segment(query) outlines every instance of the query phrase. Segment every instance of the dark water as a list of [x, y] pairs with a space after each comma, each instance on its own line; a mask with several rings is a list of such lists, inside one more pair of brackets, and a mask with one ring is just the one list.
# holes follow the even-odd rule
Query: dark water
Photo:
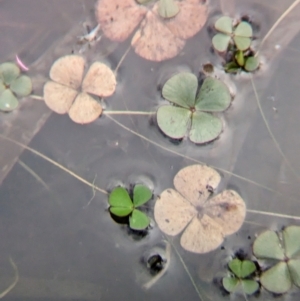
[[[256, 234], [264, 228], [279, 229], [284, 225], [299, 224], [299, 180], [290, 169], [289, 165], [300, 175], [299, 150], [299, 73], [298, 68], [300, 39], [295, 21], [300, 12], [299, 7], [277, 28], [261, 50], [265, 64], [262, 71], [255, 75], [253, 80], [267, 121], [290, 165], [284, 160], [271, 137], [261, 116], [250, 79], [245, 77], [223, 77], [237, 93], [233, 104], [224, 115], [225, 131], [217, 141], [207, 146], [196, 146], [186, 141], [175, 145], [161, 134], [151, 116], [113, 116], [118, 122], [152, 141], [148, 141], [123, 128], [106, 116], [87, 126], [76, 125], [67, 117], [50, 113], [41, 101], [27, 99], [19, 111], [2, 117], [0, 127], [5, 135], [27, 144], [88, 181], [107, 191], [119, 183], [129, 185], [141, 180], [153, 187], [155, 196], [172, 186], [173, 176], [183, 167], [201, 161], [219, 168], [223, 179], [219, 189], [234, 188], [242, 195], [249, 209], [245, 223], [238, 233], [226, 238], [220, 249], [205, 255], [190, 254], [181, 249], [178, 236], [173, 241], [204, 300], [230, 300], [228, 295], [222, 295], [218, 283], [229, 257], [240, 249], [249, 254]], [[8, 262], [9, 255], [16, 261], [21, 280], [6, 298], [14, 299], [61, 300], [184, 300], [199, 300], [198, 295], [175, 250], [171, 250], [171, 261], [167, 273], [148, 291], [142, 285], [152, 278], [141, 260], [146, 251], [162, 243], [165, 238], [155, 225], [148, 235], [138, 240], [128, 229], [113, 222], [108, 212], [107, 196], [97, 191], [93, 199], [93, 189], [42, 158], [1, 139], [0, 152], [9, 156], [1, 159], [2, 171], [0, 194], [0, 232], [1, 268], [0, 287], [4, 288], [11, 282], [12, 270]], [[0, 61], [13, 60], [16, 52], [32, 67], [30, 73], [34, 77], [35, 94], [40, 94], [52, 62], [58, 57], [79, 50], [75, 36], [85, 33], [81, 22], [94, 22], [92, 10], [95, 1], [44, 1], [0, 0], [0, 37], [6, 41], [0, 49]], [[183, 69], [197, 73], [208, 60], [219, 67], [221, 61], [209, 50], [210, 38], [206, 26], [196, 37], [189, 41], [180, 57], [161, 63], [146, 62], [130, 51], [118, 72], [118, 84], [116, 93], [105, 101], [108, 110], [154, 111], [161, 102], [159, 87], [173, 72]], [[271, 6], [268, 1], [248, 1], [227, 2], [227, 10], [240, 16], [246, 13], [259, 25], [258, 39], [264, 36], [277, 19], [292, 2], [275, 1]], [[83, 52], [89, 62], [101, 58], [115, 68], [129, 45], [128, 41], [120, 46], [103, 39], [96, 47]], [[211, 25], [213, 18], [221, 12], [220, 3], [212, 0], [211, 16], [207, 25]], [[296, 291], [275, 300], [298, 300], [300, 293]], [[270, 294], [262, 293], [259, 300], [273, 300]], [[24, 164], [30, 168], [39, 178], [29, 173]], [[290, 34], [281, 35], [288, 27]], [[244, 300], [239, 296], [232, 296], [236, 300]], [[13, 168], [4, 169], [6, 165]]]

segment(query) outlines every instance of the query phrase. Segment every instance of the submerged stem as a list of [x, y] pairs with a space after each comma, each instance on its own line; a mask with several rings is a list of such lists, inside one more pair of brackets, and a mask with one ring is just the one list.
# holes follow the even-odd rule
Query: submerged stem
[[278, 151], [282, 157], [287, 166], [288, 166], [297, 179], [300, 180], [300, 176], [299, 175], [292, 166], [291, 164], [285, 155], [281, 148], [272, 131], [271, 130], [264, 113], [262, 109], [260, 101], [258, 95], [253, 79], [253, 78], [250, 74], [251, 80], [251, 81], [254, 92], [257, 102], [258, 107], [263, 120], [271, 138], [273, 141]]
[[153, 112], [149, 111], [151, 112], [135, 111], [108, 111], [104, 110], [102, 114], [107, 115], [152, 115], [156, 113], [157, 112]]
[[258, 52], [257, 50], [255, 57], [256, 56], [258, 56], [258, 54], [262, 46], [269, 37], [273, 32], [275, 29], [288, 14], [300, 3], [300, 0], [296, 0], [293, 4], [291, 4], [288, 8], [277, 20], [273, 25], [271, 28], [267, 33], [261, 42], [259, 46]]
[[16, 285], [19, 280], [19, 276], [18, 269], [15, 263], [10, 256], [9, 260], [14, 270], [15, 274], [15, 278], [12, 284], [6, 289], [2, 292], [0, 294], [0, 299], [1, 299], [9, 293]]

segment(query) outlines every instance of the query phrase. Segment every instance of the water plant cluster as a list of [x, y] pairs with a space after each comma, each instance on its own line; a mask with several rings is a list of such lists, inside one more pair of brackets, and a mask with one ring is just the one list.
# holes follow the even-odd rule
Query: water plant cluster
[[213, 46], [215, 50], [225, 57], [224, 70], [229, 73], [235, 73], [242, 70], [249, 72], [255, 71], [259, 66], [259, 60], [255, 53], [251, 48], [251, 44], [253, 39], [253, 30], [251, 24], [245, 21], [239, 21], [237, 22], [231, 18], [227, 16], [222, 16], [215, 22], [214, 26], [217, 33], [213, 36], [212, 41]]

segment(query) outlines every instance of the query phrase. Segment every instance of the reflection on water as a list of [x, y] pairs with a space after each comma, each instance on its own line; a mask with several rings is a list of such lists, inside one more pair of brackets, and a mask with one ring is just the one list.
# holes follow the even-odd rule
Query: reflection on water
[[[24, 151], [19, 159], [29, 167], [50, 189], [45, 188], [38, 179], [17, 163], [2, 183], [0, 191], [1, 200], [0, 221], [1, 254], [0, 265], [3, 271], [0, 281], [4, 285], [12, 273], [7, 263], [9, 254], [13, 257], [20, 271], [20, 285], [9, 294], [13, 297], [64, 299], [111, 300], [124, 299], [167, 300], [198, 299], [197, 294], [182, 264], [172, 248], [171, 263], [165, 276], [147, 292], [141, 287], [150, 276], [141, 262], [142, 255], [150, 248], [162, 242], [164, 238], [155, 225], [144, 239], [137, 241], [128, 233], [127, 228], [113, 222], [107, 210], [107, 196], [98, 192], [87, 207], [93, 195], [93, 190], [66, 173], [28, 151]], [[153, 183], [155, 196], [172, 184], [172, 179], [179, 169], [193, 163], [188, 157], [219, 167], [224, 178], [221, 185], [237, 190], [246, 201], [248, 209], [300, 216], [298, 201], [300, 192], [298, 183], [275, 146], [257, 109], [257, 103], [250, 80], [244, 76], [234, 78], [222, 75], [237, 91], [232, 105], [225, 115], [225, 132], [215, 143], [202, 147], [196, 146], [187, 141], [177, 144], [171, 142], [161, 134], [152, 118], [145, 116], [116, 116], [117, 121], [160, 145], [160, 147], [133, 134], [104, 116], [92, 125], [80, 126], [72, 123], [68, 117], [52, 114], [44, 125], [33, 122], [26, 132], [16, 124], [40, 119], [40, 115], [48, 113], [43, 104], [26, 100], [19, 113], [2, 119], [1, 128], [8, 136], [7, 123], [13, 133], [17, 133], [13, 138], [29, 143], [34, 133], [33, 128], [37, 133], [29, 145], [103, 189], [112, 189], [112, 183], [123, 183], [128, 186], [141, 177]], [[84, 21], [93, 22], [91, 10], [95, 1], [36, 1], [0, 0], [0, 29], [1, 45], [0, 54], [1, 60], [13, 59], [16, 51], [27, 64], [33, 64], [32, 77], [41, 79], [36, 84], [36, 93], [41, 93], [41, 87], [53, 60], [58, 56], [79, 50], [73, 45]], [[265, 71], [253, 76], [264, 113], [272, 131], [284, 153], [296, 171], [300, 171], [298, 139], [299, 117], [297, 51], [300, 42], [299, 35], [279, 35], [285, 27], [284, 21], [262, 50], [266, 62]], [[119, 70], [117, 93], [106, 100], [107, 109], [153, 111], [162, 102], [158, 91], [166, 79], [177, 70], [190, 70], [197, 74], [203, 64], [209, 61], [220, 67], [221, 60], [209, 51], [210, 38], [206, 30], [202, 30], [194, 39], [188, 42], [181, 55], [169, 61], [158, 63], [145, 61], [130, 51]], [[258, 214], [252, 211], [247, 214], [246, 222], [237, 234], [227, 237], [220, 249], [205, 255], [190, 254], [181, 249], [177, 238], [173, 241], [196, 283], [208, 297], [202, 300], [229, 300], [229, 296], [222, 296], [214, 279], [220, 278], [229, 257], [242, 248], [248, 255], [256, 233], [267, 227], [278, 229], [284, 225], [297, 222], [290, 219]], [[265, 34], [279, 16], [293, 1], [282, 2], [254, 1], [230, 1], [238, 15], [248, 12], [260, 26], [260, 33]], [[84, 53], [89, 61], [103, 56], [103, 47], [110, 53], [106, 59], [114, 69], [128, 47], [128, 41], [118, 47], [104, 38], [94, 47]], [[212, 1], [212, 15], [220, 14], [219, 1]], [[9, 150], [12, 145], [1, 141], [1, 149]], [[287, 20], [294, 22], [299, 6]], [[253, 182], [230, 175], [227, 171], [233, 172]], [[263, 293], [262, 300], [271, 300], [272, 296]], [[299, 300], [299, 292], [289, 299]], [[13, 158], [21, 154], [19, 148]]]

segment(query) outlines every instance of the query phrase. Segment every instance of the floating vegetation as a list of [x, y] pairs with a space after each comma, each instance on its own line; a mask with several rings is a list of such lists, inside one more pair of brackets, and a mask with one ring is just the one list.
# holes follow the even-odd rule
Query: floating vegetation
[[228, 88], [224, 83], [217, 79], [211, 77], [207, 77], [200, 88], [198, 94], [198, 79], [193, 73], [183, 72], [172, 76], [165, 84], [162, 90], [162, 96], [172, 103], [168, 105], [159, 106], [157, 113], [157, 122], [160, 129], [168, 136], [174, 139], [182, 139], [187, 133], [190, 140], [195, 143], [202, 144], [212, 141], [220, 135], [223, 129], [222, 122], [219, 117], [212, 114], [221, 112], [225, 110], [230, 106], [231, 100], [231, 96]]
[[67, 55], [56, 60], [52, 66], [50, 72], [50, 79], [52, 80], [47, 82], [44, 87], [44, 98], [45, 102], [50, 109], [59, 114], [63, 114], [68, 113], [70, 118], [77, 123], [84, 124], [93, 122], [102, 114], [102, 105], [92, 95], [100, 97], [106, 97], [110, 96], [114, 93], [116, 86], [116, 79], [112, 70], [104, 64], [100, 62], [94, 62], [90, 67], [85, 76], [84, 73], [85, 61], [83, 57], [76, 55]]
[[255, 293], [259, 288], [259, 283], [255, 280], [250, 278], [256, 271], [256, 266], [253, 261], [247, 260], [240, 260], [236, 258], [227, 263], [229, 268], [232, 273], [231, 275], [223, 278], [222, 283], [225, 289], [230, 293], [237, 291], [241, 291], [247, 295], [251, 295]]
[[[253, 36], [253, 31], [251, 26], [248, 22], [244, 21], [236, 22], [231, 18], [227, 16], [221, 16], [215, 23], [215, 29], [219, 32], [212, 38], [212, 43], [215, 50], [221, 53], [227, 52], [228, 53], [227, 57], [229, 57], [224, 66], [225, 71], [232, 73], [235, 73], [241, 70], [244, 70], [248, 72], [252, 72], [256, 70], [259, 66], [259, 61], [250, 47], [252, 42]], [[234, 23], [238, 23], [235, 26]]]
[[[138, 28], [131, 41], [131, 44], [137, 54], [145, 59], [153, 61], [161, 61], [175, 57], [183, 48], [186, 40], [192, 37], [199, 32], [206, 22], [207, 18], [207, 6], [200, 1], [188, 0], [183, 1], [167, 0], [161, 0], [155, 3], [151, 2], [147, 5], [140, 5], [134, 0], [99, 0], [96, 9], [96, 15], [105, 36], [112, 40], [121, 42], [127, 39], [138, 26]], [[147, 3], [148, 1], [142, 1], [138, 3]]]
[[256, 239], [253, 246], [253, 252], [258, 259], [265, 260], [269, 260], [268, 268], [263, 272], [260, 278], [260, 281], [263, 287], [269, 291], [278, 294], [282, 294], [290, 290], [293, 284], [299, 288], [300, 288], [300, 226], [287, 226], [282, 232], [278, 233], [268, 230], [260, 234]]
[[206, 253], [214, 250], [221, 245], [225, 236], [230, 235], [238, 231], [244, 221], [246, 212], [246, 207], [244, 202], [237, 192], [230, 190], [226, 190], [216, 196], [212, 196], [215, 190], [218, 186], [221, 180], [220, 174], [210, 167], [199, 165], [191, 165], [180, 170], [176, 175], [174, 179], [174, 186], [176, 190], [170, 188], [163, 191], [159, 198], [156, 201], [154, 209], [154, 216], [159, 228], [168, 235], [175, 236], [184, 231], [180, 240], [180, 244], [185, 250], [196, 253]]
[[117, 187], [111, 192], [109, 196], [110, 212], [114, 215], [120, 217], [124, 217], [129, 216], [129, 227], [134, 230], [144, 230], [148, 227], [150, 223], [150, 219], [146, 214], [141, 211], [137, 209], [146, 203], [152, 198], [152, 194], [151, 190], [147, 187], [140, 184], [134, 186], [133, 192], [132, 199], [126, 189], [122, 187]]
[[31, 79], [27, 76], [22, 74], [20, 69], [15, 63], [7, 62], [0, 65], [0, 110], [5, 112], [9, 112], [17, 108], [19, 104], [18, 97], [24, 97], [30, 95], [32, 88], [32, 84]]

